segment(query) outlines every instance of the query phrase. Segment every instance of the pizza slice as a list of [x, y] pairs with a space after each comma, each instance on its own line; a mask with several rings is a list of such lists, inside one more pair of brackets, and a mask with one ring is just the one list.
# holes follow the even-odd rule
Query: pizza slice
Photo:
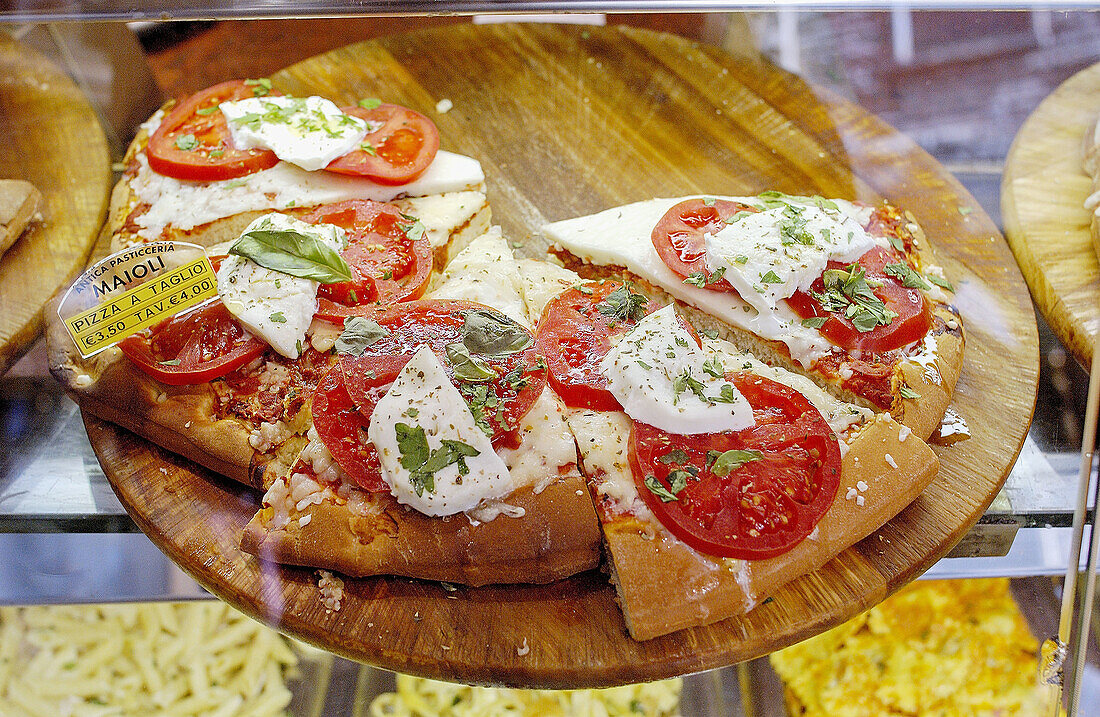
[[488, 229], [490, 218], [481, 166], [476, 160], [439, 149], [439, 133], [430, 119], [408, 108], [367, 99], [343, 108], [322, 97], [284, 97], [267, 79], [227, 81], [166, 105], [145, 122], [126, 153], [124, 174], [112, 193], [109, 225], [114, 249], [149, 241], [182, 240], [210, 246], [233, 240], [261, 215], [274, 211], [286, 213], [352, 200], [387, 202], [404, 214], [416, 218], [433, 249], [437, 266], [443, 266], [450, 255]]
[[589, 278], [626, 277], [653, 295], [677, 299], [696, 328], [722, 337], [767, 362], [806, 375], [845, 400], [890, 413], [924, 440], [940, 425], [961, 369], [963, 342], [962, 324], [950, 302], [951, 285], [945, 280], [917, 223], [889, 204], [874, 208], [846, 201], [767, 192], [755, 197], [701, 197], [649, 200], [547, 225], [543, 230], [557, 256], [570, 268]]
[[289, 469], [272, 477], [261, 508], [245, 530], [241, 547], [266, 560], [331, 569], [352, 576], [394, 574], [475, 585], [506, 582], [549, 582], [599, 565], [600, 533], [560, 400], [546, 384], [546, 367], [535, 352], [528, 314], [516, 281], [518, 265], [496, 227], [459, 252], [425, 300], [394, 304], [349, 322], [343, 340], [351, 345], [321, 380], [310, 404], [309, 442]]
[[545, 304], [535, 344], [548, 363], [552, 382], [570, 408], [566, 420], [578, 443], [584, 472], [601, 522], [612, 577], [631, 637], [643, 640], [742, 614], [794, 578], [813, 571], [884, 524], [916, 498], [938, 473], [937, 457], [910, 429], [885, 415], [835, 399], [805, 377], [767, 365], [723, 340], [702, 337], [668, 305], [662, 308], [621, 281], [578, 281]]

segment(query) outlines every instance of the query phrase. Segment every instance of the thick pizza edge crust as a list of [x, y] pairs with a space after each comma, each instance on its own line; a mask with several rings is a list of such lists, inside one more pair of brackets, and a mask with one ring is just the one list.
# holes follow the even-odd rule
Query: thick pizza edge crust
[[[264, 561], [329, 569], [351, 576], [396, 575], [476, 586], [506, 583], [547, 583], [598, 567], [601, 556], [601, 535], [596, 515], [579, 471], [574, 467], [537, 495], [530, 486], [520, 488], [502, 500], [507, 504], [524, 508], [525, 514], [517, 519], [503, 515], [475, 525], [465, 514], [436, 519], [400, 505], [388, 496], [381, 497], [382, 511], [369, 515], [356, 515], [346, 503], [325, 502], [306, 507], [280, 530], [266, 527], [269, 517], [262, 508], [244, 529], [241, 548]], [[311, 515], [305, 527], [299, 524], [299, 516]]]
[[[48, 323], [48, 356], [49, 370], [78, 405], [97, 417], [114, 423], [160, 446], [241, 483], [251, 486], [250, 473], [260, 455], [249, 444], [251, 432], [242, 421], [233, 418], [217, 419], [214, 415], [215, 398], [209, 384], [178, 387], [166, 386], [142, 373], [112, 347], [98, 357], [86, 360], [81, 359], [61, 320], [52, 318]], [[52, 302], [46, 310], [56, 318], [56, 303]]]
[[[647, 640], [690, 627], [706, 625], [745, 613], [788, 582], [815, 570], [878, 529], [916, 499], [938, 473], [938, 459], [928, 446], [912, 435], [901, 440], [907, 429], [886, 416], [880, 416], [855, 437], [842, 461], [842, 476], [836, 499], [818, 525], [816, 539], [807, 538], [782, 556], [747, 563], [748, 571], [740, 575], [719, 561], [705, 557], [671, 536], [662, 526], [629, 517], [604, 523], [604, 531], [611, 559], [613, 580], [629, 633], [635, 640]], [[869, 487], [856, 493], [864, 497], [864, 506], [846, 495], [862, 481]], [[888, 454], [897, 468], [887, 462]]]

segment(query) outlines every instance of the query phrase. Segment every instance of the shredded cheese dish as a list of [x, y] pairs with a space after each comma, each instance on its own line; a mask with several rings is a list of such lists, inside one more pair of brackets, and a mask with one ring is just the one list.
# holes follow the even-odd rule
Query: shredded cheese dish
[[215, 717], [282, 715], [292, 696], [285, 683], [299, 661], [286, 638], [221, 603], [204, 601], [192, 603], [14, 607], [0, 607], [0, 714], [13, 717], [144, 717], [150, 715], [199, 715]]
[[913, 583], [886, 601], [839, 627], [769, 656], [772, 665], [783, 680], [790, 715], [842, 717], [859, 716], [953, 717], [1031, 715], [1043, 714], [1046, 688], [1040, 686], [1038, 676], [1038, 645], [1011, 596], [1007, 579], [926, 581]]
[[473, 687], [397, 674], [397, 692], [380, 694], [370, 705], [371, 717], [617, 717], [625, 716], [670, 717], [680, 714], [679, 706], [682, 680], [676, 679], [604, 689], [574, 690], [531, 690]]

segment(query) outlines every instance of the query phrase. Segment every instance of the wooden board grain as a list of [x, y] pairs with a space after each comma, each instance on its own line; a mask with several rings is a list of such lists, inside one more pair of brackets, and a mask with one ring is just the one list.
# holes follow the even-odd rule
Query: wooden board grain
[[45, 57], [0, 33], [0, 136], [4, 145], [0, 155], [0, 178], [25, 179], [35, 185], [43, 195], [40, 221], [35, 221], [0, 259], [0, 375], [15, 362], [37, 337], [43, 327], [42, 308], [46, 301], [83, 268], [107, 209], [111, 178], [110, 160], [105, 134], [91, 105], [72, 80]]
[[[969, 338], [955, 405], [970, 423], [974, 439], [938, 451], [943, 469], [931, 487], [897, 518], [817, 572], [795, 581], [746, 616], [644, 642], [629, 639], [606, 577], [594, 572], [542, 587], [456, 588], [407, 579], [348, 580], [342, 610], [325, 612], [311, 570], [268, 566], [238, 551], [237, 538], [260, 498], [101, 420], [86, 416], [89, 436], [122, 502], [155, 543], [218, 596], [290, 633], [345, 655], [402, 672], [469, 682], [555, 687], [611, 685], [706, 670], [755, 657], [827, 629], [886, 597], [942, 557], [989, 505], [1021, 448], [1034, 405], [1038, 368], [1037, 331], [1026, 287], [998, 230], [956, 180], [914, 143], [866, 112], [765, 63], [738, 61], [719, 50], [658, 33], [626, 29], [543, 26], [462, 26], [386, 38], [344, 48], [290, 67], [271, 78], [280, 89], [293, 94], [319, 93], [345, 103], [375, 95], [425, 111], [439, 124], [443, 147], [475, 156], [484, 163], [495, 220], [529, 254], [543, 246], [535, 235], [541, 224], [651, 197], [692, 193], [743, 194], [769, 189], [894, 202], [911, 210], [927, 231], [954, 283]], [[446, 115], [433, 110], [442, 98], [455, 105]]]
[[1100, 329], [1100, 263], [1091, 241], [1090, 213], [1083, 205], [1092, 191], [1092, 182], [1082, 167], [1085, 136], [1091, 136], [1100, 112], [1100, 63], [1075, 74], [1047, 97], [1029, 117], [1014, 140], [1006, 160], [1001, 189], [1001, 204], [1006, 234], [1037, 305], [1060, 340], [1087, 369], [1091, 363], [1096, 337]]

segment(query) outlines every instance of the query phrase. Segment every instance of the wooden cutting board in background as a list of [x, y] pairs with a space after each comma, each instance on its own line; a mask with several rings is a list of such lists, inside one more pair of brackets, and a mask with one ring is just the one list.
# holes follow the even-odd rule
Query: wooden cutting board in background
[[42, 215], [0, 259], [0, 374], [7, 370], [42, 332], [42, 308], [46, 301], [83, 268], [106, 213], [111, 181], [111, 167], [106, 137], [92, 106], [70, 78], [43, 56], [0, 33], [0, 178], [26, 179], [43, 192]]
[[[278, 88], [294, 95], [322, 94], [344, 103], [377, 96], [422, 110], [438, 123], [444, 148], [479, 158], [485, 168], [494, 219], [527, 255], [544, 248], [535, 235], [541, 224], [643, 199], [692, 193], [745, 194], [770, 189], [877, 201], [885, 197], [912, 211], [935, 243], [948, 276], [958, 285], [958, 304], [967, 328], [966, 358], [954, 405], [970, 423], [974, 439], [939, 450], [941, 474], [920, 499], [875, 533], [815, 573], [796, 580], [746, 616], [640, 643], [629, 639], [606, 576], [595, 571], [546, 586], [457, 587], [401, 578], [348, 579], [342, 609], [325, 611], [311, 570], [261, 564], [237, 549], [240, 532], [259, 502], [259, 496], [152, 446], [123, 430], [86, 415], [90, 439], [123, 504], [150, 538], [201, 583], [229, 603], [290, 633], [350, 657], [402, 672], [469, 682], [556, 687], [619, 684], [714, 668], [758, 656], [829, 628], [884, 598], [941, 558], [989, 505], [1013, 463], [1030, 424], [1038, 372], [1037, 332], [1028, 293], [1005, 242], [987, 216], [952, 176], [908, 139], [864, 111], [763, 62], [738, 61], [718, 49], [654, 32], [609, 28], [463, 25], [370, 41], [306, 60], [271, 77]], [[445, 115], [434, 110], [443, 98], [454, 104]]]
[[1092, 181], [1082, 167], [1085, 136], [1091, 136], [1100, 112], [1100, 63], [1078, 73], [1058, 87], [1032, 113], [1015, 138], [1009, 152], [1002, 179], [1001, 202], [1006, 234], [1038, 306], [1060, 340], [1086, 368], [1091, 364], [1096, 337], [1100, 329], [1100, 264], [1091, 242], [1090, 213], [1083, 204], [1092, 191]]

